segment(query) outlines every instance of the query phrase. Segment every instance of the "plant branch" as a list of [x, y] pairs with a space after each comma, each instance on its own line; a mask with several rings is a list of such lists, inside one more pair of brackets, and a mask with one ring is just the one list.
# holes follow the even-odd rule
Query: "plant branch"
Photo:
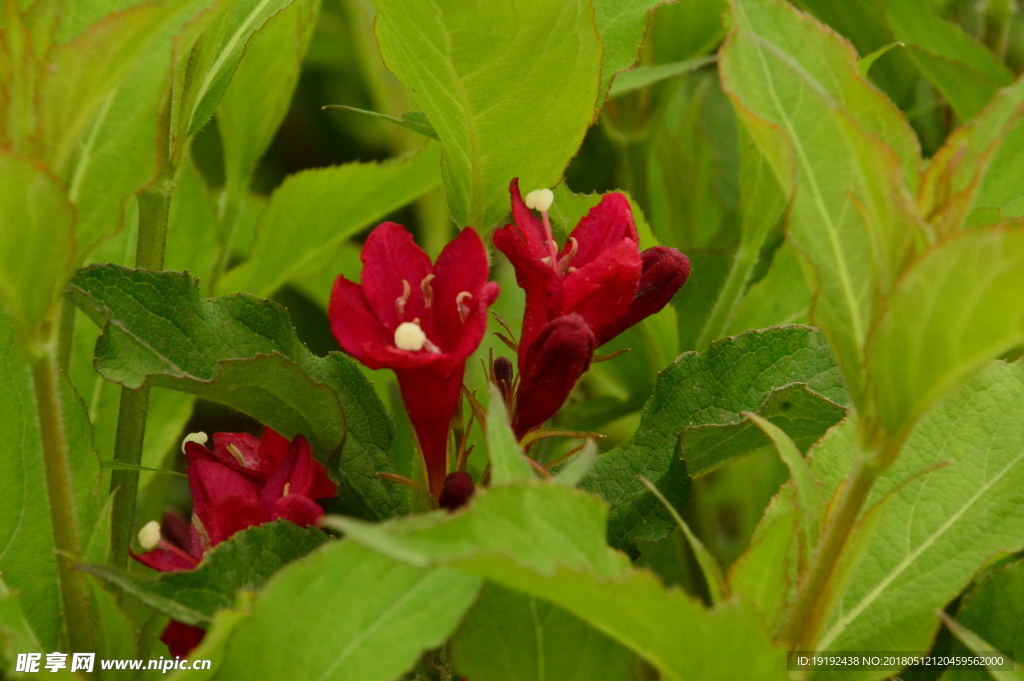
[[32, 362], [32, 375], [40, 426], [49, 502], [55, 542], [60, 587], [69, 644], [73, 652], [87, 652], [95, 650], [92, 636], [93, 626], [90, 610], [91, 603], [85, 574], [73, 568], [80, 560], [80, 537], [74, 512], [73, 494], [68, 446], [60, 394], [60, 372], [54, 346], [50, 342]]
[[727, 278], [721, 289], [713, 308], [698, 340], [695, 349], [699, 352], [705, 351], [711, 343], [721, 337], [728, 325], [743, 294], [746, 284], [757, 261], [759, 249], [749, 244], [741, 244], [735, 255]]
[[[121, 392], [113, 462], [127, 467], [114, 469], [111, 474], [111, 492], [117, 491], [112, 507], [111, 564], [123, 568], [127, 565], [129, 548], [133, 531], [142, 451], [144, 442], [150, 389], [145, 388], [135, 391], [123, 387]], [[169, 207], [174, 185], [173, 180], [165, 178], [138, 194], [139, 212], [139, 231], [135, 267], [159, 271], [163, 268]]]

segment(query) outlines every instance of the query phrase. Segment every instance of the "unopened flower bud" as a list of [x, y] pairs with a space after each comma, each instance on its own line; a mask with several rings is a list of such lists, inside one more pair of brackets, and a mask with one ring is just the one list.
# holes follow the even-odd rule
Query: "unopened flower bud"
[[204, 446], [207, 443], [209, 439], [207, 434], [203, 432], [189, 433], [183, 440], [181, 446], [182, 453], [185, 453], [185, 445], [190, 442], [194, 442]]
[[394, 338], [396, 347], [402, 350], [411, 351], [418, 351], [423, 348], [427, 340], [425, 334], [419, 325], [411, 322], [402, 322], [395, 331]]
[[161, 539], [161, 529], [160, 524], [156, 521], [150, 521], [141, 528], [138, 534], [139, 543], [143, 549], [150, 550], [157, 546]]
[[524, 198], [524, 202], [527, 207], [533, 209], [543, 212], [547, 212], [553, 203], [554, 197], [552, 190], [544, 188], [532, 191], [527, 194]]
[[438, 499], [439, 506], [448, 510], [453, 511], [466, 505], [475, 492], [475, 488], [471, 475], [465, 472], [450, 473], [445, 479], [441, 493]]

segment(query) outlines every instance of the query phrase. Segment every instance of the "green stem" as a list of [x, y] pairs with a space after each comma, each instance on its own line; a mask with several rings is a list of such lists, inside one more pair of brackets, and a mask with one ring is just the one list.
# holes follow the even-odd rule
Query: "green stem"
[[828, 584], [834, 569], [840, 558], [848, 538], [858, 519], [861, 510], [875, 482], [883, 470], [878, 465], [878, 457], [860, 455], [856, 466], [847, 480], [847, 484], [835, 512], [831, 514], [813, 555], [810, 566], [798, 589], [796, 598], [780, 628], [781, 639], [794, 650], [811, 650], [816, 643], [817, 634], [824, 618], [828, 597]]
[[48, 493], [54, 536], [62, 602], [69, 643], [72, 652], [89, 652], [95, 650], [92, 636], [93, 626], [90, 614], [90, 599], [85, 574], [75, 569], [74, 565], [80, 561], [80, 540], [74, 509], [69, 453], [60, 395], [60, 374], [55, 349], [51, 343], [33, 360], [32, 374], [40, 425]]
[[[167, 178], [138, 194], [139, 212], [139, 228], [135, 267], [159, 271], [163, 268], [169, 205], [174, 186], [172, 181]], [[134, 391], [122, 387], [113, 461], [139, 467], [144, 443], [149, 396], [148, 387]], [[111, 472], [111, 492], [117, 491], [112, 508], [111, 564], [123, 568], [127, 565], [129, 548], [133, 531], [139, 476], [138, 470], [116, 469]]]
[[751, 272], [756, 264], [758, 256], [758, 249], [746, 244], [741, 244], [735, 255], [728, 277], [720, 292], [715, 304], [698, 340], [695, 349], [699, 352], [705, 351], [711, 343], [722, 336], [742, 296]]
[[64, 372], [68, 371], [73, 344], [76, 307], [66, 299], [62, 297], [59, 299], [58, 344], [57, 358], [59, 367]]

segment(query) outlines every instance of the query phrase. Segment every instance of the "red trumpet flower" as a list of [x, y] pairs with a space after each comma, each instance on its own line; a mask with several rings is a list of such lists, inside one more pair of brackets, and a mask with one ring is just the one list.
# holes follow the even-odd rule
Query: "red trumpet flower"
[[588, 368], [595, 349], [638, 322], [663, 308], [684, 283], [690, 272], [689, 260], [679, 250], [657, 246], [641, 252], [628, 198], [619, 193], [609, 193], [580, 221], [561, 250], [554, 240], [546, 212], [551, 194], [540, 208], [542, 219], [537, 218], [523, 200], [516, 179], [510, 185], [513, 223], [496, 230], [493, 244], [508, 257], [516, 271], [517, 281], [526, 292], [526, 308], [518, 351], [518, 365], [521, 376], [512, 426], [520, 437], [546, 420], [562, 405], [578, 379]]
[[447, 447], [450, 422], [460, 397], [466, 360], [476, 349], [485, 333], [488, 308], [500, 292], [497, 284], [488, 280], [488, 255], [477, 233], [469, 227], [445, 247], [434, 265], [402, 226], [389, 222], [379, 225], [369, 236], [361, 252], [363, 267], [360, 285], [339, 276], [332, 292], [329, 313], [333, 333], [344, 350], [372, 369], [389, 368], [395, 371], [406, 408], [423, 455], [431, 494], [438, 499], [447, 473]]

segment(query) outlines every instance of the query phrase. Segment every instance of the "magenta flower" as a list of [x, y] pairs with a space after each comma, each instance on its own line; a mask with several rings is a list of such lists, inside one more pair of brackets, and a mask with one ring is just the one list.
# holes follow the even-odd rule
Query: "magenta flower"
[[561, 250], [553, 238], [546, 211], [550, 203], [550, 193], [538, 219], [522, 199], [516, 179], [510, 185], [513, 223], [496, 230], [492, 242], [509, 258], [516, 272], [517, 281], [526, 293], [526, 307], [518, 350], [518, 366], [521, 376], [512, 426], [520, 437], [549, 418], [564, 402], [577, 380], [588, 368], [595, 349], [638, 322], [663, 308], [685, 282], [690, 272], [689, 260], [679, 250], [656, 246], [641, 253], [628, 199], [620, 193], [608, 193], [578, 224]]
[[388, 222], [376, 227], [363, 246], [361, 286], [339, 275], [332, 292], [329, 313], [333, 333], [343, 349], [371, 369], [394, 369], [424, 460], [431, 494], [438, 499], [448, 472], [447, 451], [450, 422], [461, 394], [466, 359], [476, 350], [486, 330], [488, 308], [500, 292], [497, 283], [488, 281], [488, 255], [477, 233], [469, 227], [445, 247], [434, 265], [402, 226]]
[[[197, 567], [208, 550], [245, 528], [283, 518], [304, 527], [314, 524], [324, 511], [314, 500], [334, 496], [337, 492], [322, 465], [313, 458], [308, 442], [301, 434], [291, 442], [267, 427], [262, 438], [242, 433], [214, 433], [212, 450], [188, 437], [183, 446], [187, 458], [189, 482], [193, 503], [191, 524], [173, 513], [165, 516], [164, 532], [153, 522], [140, 532], [140, 541], [148, 535], [145, 548], [159, 547], [140, 555], [132, 554], [133, 559], [161, 572], [190, 570]], [[205, 630], [173, 620], [160, 636], [173, 655], [185, 656], [200, 642]]]

